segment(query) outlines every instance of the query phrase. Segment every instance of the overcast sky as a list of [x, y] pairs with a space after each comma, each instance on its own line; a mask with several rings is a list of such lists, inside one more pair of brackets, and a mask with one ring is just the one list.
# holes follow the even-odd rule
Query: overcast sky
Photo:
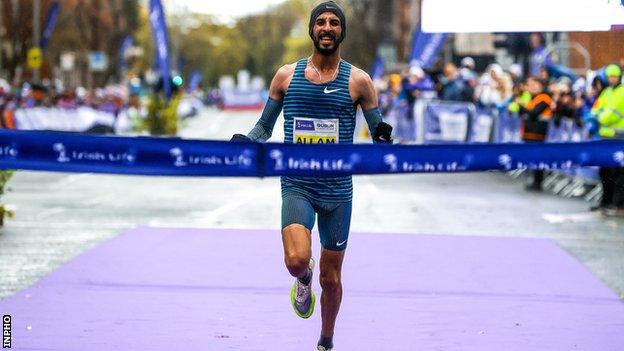
[[196, 0], [167, 0], [163, 2], [167, 12], [169, 6], [185, 6], [193, 12], [215, 15], [219, 19], [227, 22], [233, 19], [250, 14], [262, 12], [270, 6], [284, 2], [284, 0], [230, 0], [218, 1]]

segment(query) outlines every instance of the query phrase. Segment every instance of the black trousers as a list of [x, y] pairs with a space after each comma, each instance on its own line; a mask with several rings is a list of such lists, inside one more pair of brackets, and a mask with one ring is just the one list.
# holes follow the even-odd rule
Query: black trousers
[[[545, 175], [545, 171], [541, 170], [533, 170], [535, 171], [531, 171], [532, 177], [532, 181], [528, 186], [532, 189], [540, 190], [542, 189], [542, 185]], [[529, 140], [525, 139], [524, 140], [525, 143], [544, 143], [544, 141]]]
[[533, 174], [533, 180], [531, 186], [533, 188], [537, 189], [541, 189], [542, 187], [542, 183], [544, 179], [545, 172], [542, 170], [536, 170], [532, 172]]
[[624, 168], [610, 168], [602, 167], [600, 170], [600, 177], [603, 189], [603, 195], [600, 204], [602, 206], [607, 206], [624, 207]]

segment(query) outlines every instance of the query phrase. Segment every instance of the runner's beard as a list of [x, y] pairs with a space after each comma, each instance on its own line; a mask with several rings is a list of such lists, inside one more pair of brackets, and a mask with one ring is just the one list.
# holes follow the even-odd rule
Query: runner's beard
[[337, 37], [332, 35], [330, 35], [332, 38], [332, 45], [328, 47], [324, 47], [321, 45], [321, 41], [320, 37], [327, 35], [324, 32], [323, 35], [314, 35], [313, 40], [315, 47], [320, 54], [324, 56], [330, 56], [336, 52], [339, 47], [340, 43]]

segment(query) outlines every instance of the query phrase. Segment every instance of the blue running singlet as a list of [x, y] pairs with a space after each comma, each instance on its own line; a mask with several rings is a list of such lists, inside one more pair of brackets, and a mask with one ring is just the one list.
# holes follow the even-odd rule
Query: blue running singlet
[[[302, 59], [298, 62], [291, 82], [285, 95], [283, 108], [285, 121], [284, 125], [285, 143], [331, 143], [352, 144], [355, 126], [356, 108], [349, 91], [349, 81], [351, 70], [351, 65], [345, 61], [341, 60], [337, 77], [334, 81], [321, 84], [312, 83], [305, 77], [306, 59]], [[353, 189], [351, 176], [324, 178], [283, 176], [281, 180], [282, 194], [293, 193], [299, 193], [317, 201], [330, 202], [351, 202]]]

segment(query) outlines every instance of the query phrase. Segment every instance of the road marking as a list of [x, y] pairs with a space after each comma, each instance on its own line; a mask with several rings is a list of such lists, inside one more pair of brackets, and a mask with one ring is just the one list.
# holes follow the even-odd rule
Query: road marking
[[66, 211], [66, 208], [62, 207], [55, 207], [39, 212], [36, 216], [36, 220], [40, 220], [45, 218], [54, 216], [56, 214]]
[[79, 173], [81, 174], [76, 174], [70, 175], [66, 177], [63, 179], [61, 179], [57, 185], [61, 187], [67, 186], [83, 178], [85, 178], [93, 174], [91, 173]]
[[600, 213], [581, 212], [582, 213], [570, 213], [566, 214], [548, 213], [544, 213], [542, 216], [543, 219], [552, 224], [571, 223], [584, 223], [588, 222], [601, 221], [602, 217], [601, 217]]
[[[266, 188], [261, 190], [256, 191], [248, 190], [249, 195], [240, 193], [236, 196], [232, 196], [233, 199], [214, 209], [209, 211], [194, 212], [196, 218], [188, 218], [188, 222], [181, 227], [198, 227], [206, 228], [218, 226], [222, 216], [248, 204], [253, 203], [262, 198], [272, 197], [275, 193], [274, 188]], [[180, 227], [179, 218], [177, 218], [176, 222], [157, 219], [151, 220], [147, 225], [154, 227], [168, 227], [173, 226]]]

